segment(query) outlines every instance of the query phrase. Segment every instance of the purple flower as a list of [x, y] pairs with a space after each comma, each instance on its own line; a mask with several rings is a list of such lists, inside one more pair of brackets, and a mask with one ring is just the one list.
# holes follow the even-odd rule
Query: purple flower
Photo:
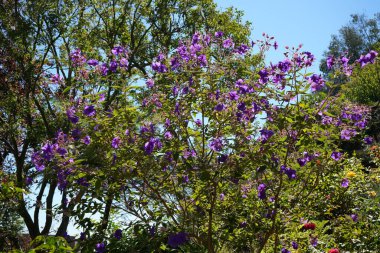
[[109, 68], [107, 69], [112, 72], [116, 72], [117, 71], [118, 63], [115, 61], [111, 61], [110, 64]]
[[347, 67], [349, 60], [347, 57], [343, 56], [341, 58], [341, 62], [344, 67]]
[[215, 37], [218, 38], [222, 37], [224, 34], [222, 31], [218, 31], [216, 32], [215, 33]]
[[282, 248], [281, 251], [281, 253], [292, 253], [290, 251], [285, 248]]
[[223, 47], [226, 48], [233, 48], [234, 46], [234, 44], [231, 38], [229, 38], [223, 41]]
[[166, 131], [168, 132], [165, 132], [164, 137], [166, 139], [172, 139], [173, 136], [172, 135], [170, 131]]
[[96, 111], [93, 105], [89, 105], [85, 106], [83, 113], [87, 116], [92, 117], [96, 115]]
[[292, 240], [292, 244], [291, 242], [293, 249], [298, 249], [298, 245], [297, 242], [293, 241]]
[[227, 161], [228, 157], [228, 155], [224, 154], [222, 154], [222, 155], [217, 158], [219, 159], [217, 159], [219, 163], [223, 163]]
[[95, 247], [97, 253], [102, 253], [106, 252], [106, 246], [104, 242], [100, 242], [102, 243], [97, 243], [96, 245], [96, 249]]
[[54, 74], [56, 75], [52, 75], [50, 80], [51, 80], [52, 83], [58, 83], [63, 80], [62, 76], [61, 78], [59, 74]]
[[235, 101], [239, 99], [239, 95], [238, 95], [237, 91], [231, 91], [230, 93], [229, 91], [229, 96], [231, 100], [235, 100]]
[[209, 146], [210, 146], [211, 150], [216, 151], [221, 151], [223, 147], [223, 143], [221, 138], [214, 138], [211, 142]]
[[273, 136], [274, 132], [272, 130], [262, 129], [261, 131], [260, 129], [261, 136], [260, 138], [262, 143], [266, 143], [268, 139], [272, 136]]
[[353, 221], [356, 222], [358, 221], [358, 215], [356, 214], [351, 214], [350, 216]]
[[91, 59], [87, 61], [87, 64], [91, 66], [96, 66], [100, 63], [98, 61], [94, 59]]
[[188, 241], [188, 237], [187, 233], [183, 232], [180, 232], [176, 234], [171, 234], [168, 239], [168, 245], [173, 248], [177, 248], [181, 245], [186, 243]]
[[322, 119], [322, 123], [323, 125], [327, 125], [332, 124], [333, 120], [333, 118], [329, 116], [323, 116]]
[[108, 74], [108, 67], [106, 63], [101, 64], [103, 65], [97, 66], [97, 68], [101, 73], [104, 77], [105, 76]]
[[171, 123], [170, 119], [166, 118], [165, 121], [165, 127], [168, 128], [170, 127]]
[[318, 238], [316, 237], [311, 237], [310, 240], [310, 244], [314, 247], [316, 247], [318, 244]]
[[349, 180], [346, 178], [345, 178], [341, 181], [341, 185], [343, 188], [347, 188], [349, 185]]
[[83, 65], [86, 61], [86, 59], [82, 54], [80, 49], [76, 49], [71, 53], [70, 54], [70, 60], [71, 60], [73, 65], [75, 66], [79, 66]]
[[372, 63], [373, 64], [378, 54], [376, 51], [372, 50], [369, 53], [364, 56], [365, 55], [361, 55], [359, 60], [357, 61], [360, 63], [361, 67], [363, 67], [369, 63]]
[[309, 52], [303, 52], [304, 55], [306, 55], [306, 59], [304, 59], [305, 66], [311, 66], [313, 61], [315, 60], [313, 59], [315, 59], [313, 54]]
[[33, 178], [29, 177], [26, 177], [25, 182], [25, 183], [27, 186], [33, 183]]
[[99, 97], [98, 102], [102, 102], [105, 101], [105, 94], [103, 93], [99, 95]]
[[326, 62], [328, 70], [330, 70], [334, 64], [334, 57], [330, 55], [327, 57], [327, 58]]
[[311, 75], [313, 76], [307, 78], [307, 80], [311, 86], [311, 89], [313, 92], [321, 90], [325, 85], [325, 82], [321, 76], [316, 74]]
[[114, 233], [114, 237], [118, 240], [121, 240], [122, 236], [122, 230], [121, 229], [117, 229]]
[[237, 48], [237, 52], [242, 55], [246, 53], [249, 49], [249, 46], [245, 45], [246, 44], [242, 44]]
[[114, 137], [116, 138], [113, 138], [111, 145], [114, 149], [118, 149], [119, 148], [121, 143], [121, 139], [118, 137]]
[[257, 191], [258, 189], [258, 197], [263, 200], [264, 199], [266, 198], [266, 186], [265, 184], [261, 184], [259, 185]]
[[206, 34], [206, 35], [203, 36], [203, 41], [207, 44], [205, 45], [209, 45], [211, 41], [211, 37], [210, 36]]
[[77, 141], [80, 139], [81, 131], [79, 128], [74, 128], [76, 129], [72, 130], [71, 134], [74, 140]]
[[198, 61], [200, 66], [203, 67], [207, 66], [207, 62], [208, 64], [206, 56], [203, 54], [198, 56]]
[[352, 136], [354, 136], [356, 133], [356, 131], [347, 129], [345, 129], [341, 131], [341, 139], [344, 140], [350, 140]]
[[219, 112], [224, 110], [224, 104], [217, 104], [214, 109]]
[[66, 114], [69, 120], [74, 124], [75, 124], [79, 121], [79, 117], [75, 115], [75, 111], [76, 112], [74, 107], [71, 107], [66, 110]]
[[373, 143], [373, 138], [371, 137], [365, 137], [363, 140], [365, 144], [369, 145]]
[[83, 138], [83, 143], [87, 145], [88, 145], [92, 142], [91, 141], [90, 135], [89, 137], [88, 135]]
[[284, 73], [285, 73], [289, 71], [291, 69], [292, 63], [289, 59], [285, 59], [284, 61], [280, 61], [277, 65], [278, 69], [282, 70], [280, 71]]
[[239, 109], [237, 110], [244, 111], [245, 111], [246, 107], [246, 104], [244, 102], [240, 102], [242, 103], [239, 103], [237, 107]]
[[152, 136], [149, 141], [145, 143], [144, 148], [146, 154], [149, 155], [154, 151], [154, 148], [160, 149], [162, 146], [162, 144], [158, 138], [153, 138]]
[[171, 69], [174, 70], [178, 69], [181, 65], [181, 64], [178, 57], [174, 57], [170, 59], [170, 61]]
[[225, 196], [224, 193], [221, 193], [219, 197], [220, 201], [224, 201], [225, 200]]
[[125, 58], [121, 58], [119, 62], [120, 66], [120, 67], [124, 67], [124, 68], [128, 67], [129, 63], [127, 59]]
[[244, 221], [240, 223], [239, 226], [240, 228], [244, 228], [248, 226], [247, 222], [245, 221]]
[[298, 158], [297, 160], [298, 164], [302, 167], [306, 165], [307, 161], [304, 157], [302, 158]]
[[195, 150], [187, 150], [189, 149], [183, 151], [183, 158], [188, 159], [190, 157], [196, 157], [196, 155], [197, 155]]
[[273, 45], [274, 49], [277, 50], [278, 48], [278, 43], [275, 41]]
[[56, 150], [58, 154], [62, 156], [63, 157], [67, 154], [67, 150], [65, 148], [61, 147], [58, 147], [60, 148], [56, 148], [58, 149]]
[[153, 88], [155, 83], [154, 84], [154, 80], [152, 79], [148, 79], [146, 82], [147, 87], [149, 88]]
[[154, 224], [153, 227], [152, 225], [149, 229], [149, 232], [150, 236], [154, 237], [152, 236], [154, 236], [156, 232], [156, 228]]
[[258, 73], [260, 77], [259, 81], [260, 81], [261, 84], [264, 84], [268, 82], [269, 80], [269, 74], [267, 70], [265, 69], [261, 69]]
[[43, 158], [48, 161], [49, 161], [53, 158], [54, 154], [54, 146], [49, 143], [47, 143], [40, 149], [42, 150]]
[[354, 124], [355, 126], [361, 129], [364, 129], [366, 126], [367, 123], [364, 119], [363, 121], [359, 121]]
[[82, 241], [86, 239], [86, 234], [83, 232], [81, 232], [80, 235], [80, 240]]
[[121, 54], [121, 53], [125, 52], [125, 49], [124, 48], [120, 46], [117, 46], [115, 47], [111, 50], [112, 54], [117, 55]]
[[193, 36], [192, 37], [192, 43], [193, 45], [198, 43], [200, 39], [200, 33], [199, 32], [195, 32]]
[[283, 165], [282, 165], [280, 170], [281, 172], [286, 174], [287, 175], [289, 179], [295, 179], [296, 177], [296, 171], [290, 168], [288, 168]]
[[167, 67], [165, 66], [166, 65], [160, 62], [153, 62], [152, 65], [152, 69], [157, 72], [159, 73], [163, 73], [167, 72]]
[[341, 159], [342, 155], [342, 153], [334, 151], [333, 153], [332, 151], [331, 158], [337, 161], [339, 161]]
[[90, 184], [88, 182], [86, 178], [83, 177], [76, 180], [76, 182], [80, 185], [86, 187], [90, 186]]

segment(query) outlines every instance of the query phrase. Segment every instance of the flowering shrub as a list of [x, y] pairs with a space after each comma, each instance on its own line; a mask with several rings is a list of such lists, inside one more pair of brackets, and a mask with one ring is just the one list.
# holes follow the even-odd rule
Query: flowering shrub
[[[57, 177], [57, 186], [67, 197], [62, 206], [76, 205], [76, 224], [83, 228], [82, 249], [104, 252], [119, 249], [121, 243], [140, 236], [161, 251], [180, 248], [188, 252], [252, 251], [290, 252], [290, 248], [304, 250], [312, 248], [337, 252], [335, 237], [327, 236], [329, 227], [343, 217], [350, 218], [352, 227], [360, 217], [354, 210], [360, 207], [360, 201], [347, 193], [360, 185], [356, 178], [361, 172], [347, 169], [348, 155], [339, 148], [339, 144], [352, 139], [363, 140], [361, 133], [366, 126], [368, 109], [347, 103], [341, 96], [328, 96], [316, 104], [308, 103], [308, 97], [330, 85], [321, 76], [306, 72], [315, 60], [311, 52], [302, 52], [301, 47], [288, 49], [282, 61], [266, 66], [263, 61], [266, 50], [279, 47], [273, 38], [265, 35], [263, 40], [239, 45], [220, 31], [212, 35], [195, 33], [190, 40], [181, 42], [174, 52], [159, 54], [153, 62], [145, 85], [123, 86], [128, 64], [128, 49], [118, 46], [113, 49], [109, 63], [101, 63], [94, 59], [89, 59], [78, 49], [72, 53], [71, 60], [77, 71], [77, 85], [86, 86], [86, 93], [73, 94], [69, 101], [61, 101], [68, 120], [67, 128], [58, 132], [55, 139], [46, 141], [31, 157], [37, 172]], [[124, 239], [122, 231], [109, 222], [111, 214], [123, 214], [121, 223], [131, 236]], [[362, 66], [375, 61], [376, 56], [372, 51], [369, 56], [358, 60]], [[91, 220], [85, 214], [101, 213], [101, 220]], [[107, 85], [116, 88], [117, 92], [107, 93]], [[60, 76], [53, 76], [52, 83], [61, 82]], [[348, 69], [347, 60], [341, 59], [343, 68]], [[111, 96], [119, 97], [112, 103], [108, 103]], [[335, 61], [331, 58], [328, 63], [331, 69]]]

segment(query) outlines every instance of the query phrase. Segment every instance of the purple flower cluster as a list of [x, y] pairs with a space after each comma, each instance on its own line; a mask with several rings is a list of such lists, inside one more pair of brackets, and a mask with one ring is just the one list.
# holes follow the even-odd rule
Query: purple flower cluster
[[333, 153], [332, 151], [331, 158], [337, 161], [339, 161], [341, 159], [342, 155], [340, 152], [338, 152], [334, 151]]
[[318, 156], [320, 155], [318, 154], [317, 153], [313, 155], [308, 153], [309, 152], [304, 152], [303, 155], [303, 157], [297, 159], [298, 164], [302, 167], [304, 166], [313, 159]]
[[99, 243], [97, 243], [95, 248], [96, 252], [97, 253], [105, 253], [106, 251], [106, 244], [103, 242]]
[[354, 130], [350, 129], [344, 129], [343, 131], [342, 129], [340, 136], [342, 140], [350, 140], [351, 138], [352, 137], [356, 135], [358, 133]]
[[335, 62], [335, 58], [331, 55], [330, 54], [327, 58], [326, 63], [328, 70], [332, 69], [333, 66]]
[[372, 137], [368, 137], [368, 136], [363, 139], [363, 140], [366, 145], [369, 145], [373, 143], [373, 138]]
[[181, 245], [185, 244], [189, 240], [188, 235], [186, 232], [180, 232], [178, 233], [169, 235], [168, 240], [168, 245], [172, 248], [177, 248]]
[[121, 144], [121, 140], [120, 137], [116, 136], [118, 137], [114, 137], [111, 143], [112, 148], [117, 149], [119, 148]]
[[361, 64], [359, 65], [362, 67], [363, 67], [368, 64], [370, 63], [373, 64], [378, 54], [376, 51], [372, 50], [370, 52], [365, 55], [361, 55], [359, 59], [356, 61]]
[[264, 129], [260, 130], [261, 135], [260, 138], [260, 139], [262, 143], [266, 143], [269, 138], [274, 135], [274, 132], [271, 130], [265, 129]]
[[87, 62], [88, 65], [93, 66], [97, 66], [99, 63], [99, 61], [95, 59], [89, 59]]
[[87, 105], [84, 107], [83, 114], [87, 116], [92, 117], [96, 115], [96, 111], [94, 106], [92, 105]]
[[288, 177], [290, 179], [295, 179], [296, 177], [296, 171], [290, 168], [285, 166], [286, 165], [282, 165], [280, 169], [280, 172], [285, 173]]
[[259, 199], [260, 199], [264, 200], [266, 197], [266, 185], [264, 184], [260, 184], [257, 189], [258, 191], [258, 195]]
[[153, 153], [154, 149], [156, 149], [158, 150], [162, 148], [162, 144], [159, 138], [157, 138], [151, 137], [148, 142], [145, 143], [144, 148], [146, 154], [149, 155]]
[[70, 122], [72, 122], [74, 124], [78, 123], [79, 119], [79, 118], [80, 117], [76, 116], [75, 112], [76, 113], [75, 107], [71, 107], [66, 110], [66, 114]]
[[321, 76], [322, 75], [313, 74], [312, 76], [307, 78], [307, 80], [311, 87], [311, 89], [313, 92], [321, 90], [325, 85], [325, 82]]
[[223, 148], [223, 142], [222, 138], [218, 137], [219, 138], [215, 138], [210, 142], [210, 146], [209, 144], [211, 150], [218, 152], [222, 150]]
[[56, 84], [60, 83], [63, 79], [59, 74], [55, 74], [51, 76], [50, 80], [51, 82]]
[[74, 51], [70, 53], [70, 59], [74, 67], [75, 66], [82, 66], [85, 62], [86, 64], [86, 59], [83, 55], [80, 49], [75, 49]]
[[121, 229], [117, 229], [114, 233], [114, 237], [118, 240], [121, 240], [122, 236], [122, 230]]

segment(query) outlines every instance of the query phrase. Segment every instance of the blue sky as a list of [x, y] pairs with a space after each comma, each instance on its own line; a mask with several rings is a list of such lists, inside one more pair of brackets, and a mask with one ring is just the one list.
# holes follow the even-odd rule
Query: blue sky
[[312, 70], [317, 72], [319, 63], [324, 51], [327, 49], [332, 34], [337, 34], [339, 29], [350, 21], [350, 15], [356, 13], [365, 14], [369, 17], [373, 17], [374, 13], [380, 12], [380, 0], [264, 0], [236, 0], [232, 1], [226, 0], [216, 0], [216, 3], [222, 8], [233, 6], [245, 12], [244, 19], [251, 22], [253, 28], [252, 35], [253, 39], [262, 37], [263, 32], [275, 37], [280, 47], [278, 52], [272, 53], [268, 55], [268, 60], [275, 62], [283, 58], [282, 53], [284, 50], [284, 46], [297, 46], [302, 43], [304, 51], [309, 51], [313, 53], [317, 59], [318, 64], [316, 63]]

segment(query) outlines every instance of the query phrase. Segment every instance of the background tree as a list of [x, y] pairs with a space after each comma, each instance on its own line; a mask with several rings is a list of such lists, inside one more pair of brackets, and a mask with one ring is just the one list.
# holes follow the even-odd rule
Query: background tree
[[329, 72], [326, 65], [326, 60], [329, 55], [333, 56], [338, 58], [347, 53], [347, 57], [349, 58], [349, 63], [353, 63], [353, 61], [360, 58], [360, 55], [368, 53], [372, 49], [374, 49], [374, 45], [380, 41], [380, 13], [376, 13], [373, 18], [369, 18], [363, 14], [351, 14], [351, 21], [340, 29], [338, 35], [332, 35], [330, 43], [327, 50], [324, 54], [325, 58], [322, 59], [320, 65], [320, 70], [326, 74]]

